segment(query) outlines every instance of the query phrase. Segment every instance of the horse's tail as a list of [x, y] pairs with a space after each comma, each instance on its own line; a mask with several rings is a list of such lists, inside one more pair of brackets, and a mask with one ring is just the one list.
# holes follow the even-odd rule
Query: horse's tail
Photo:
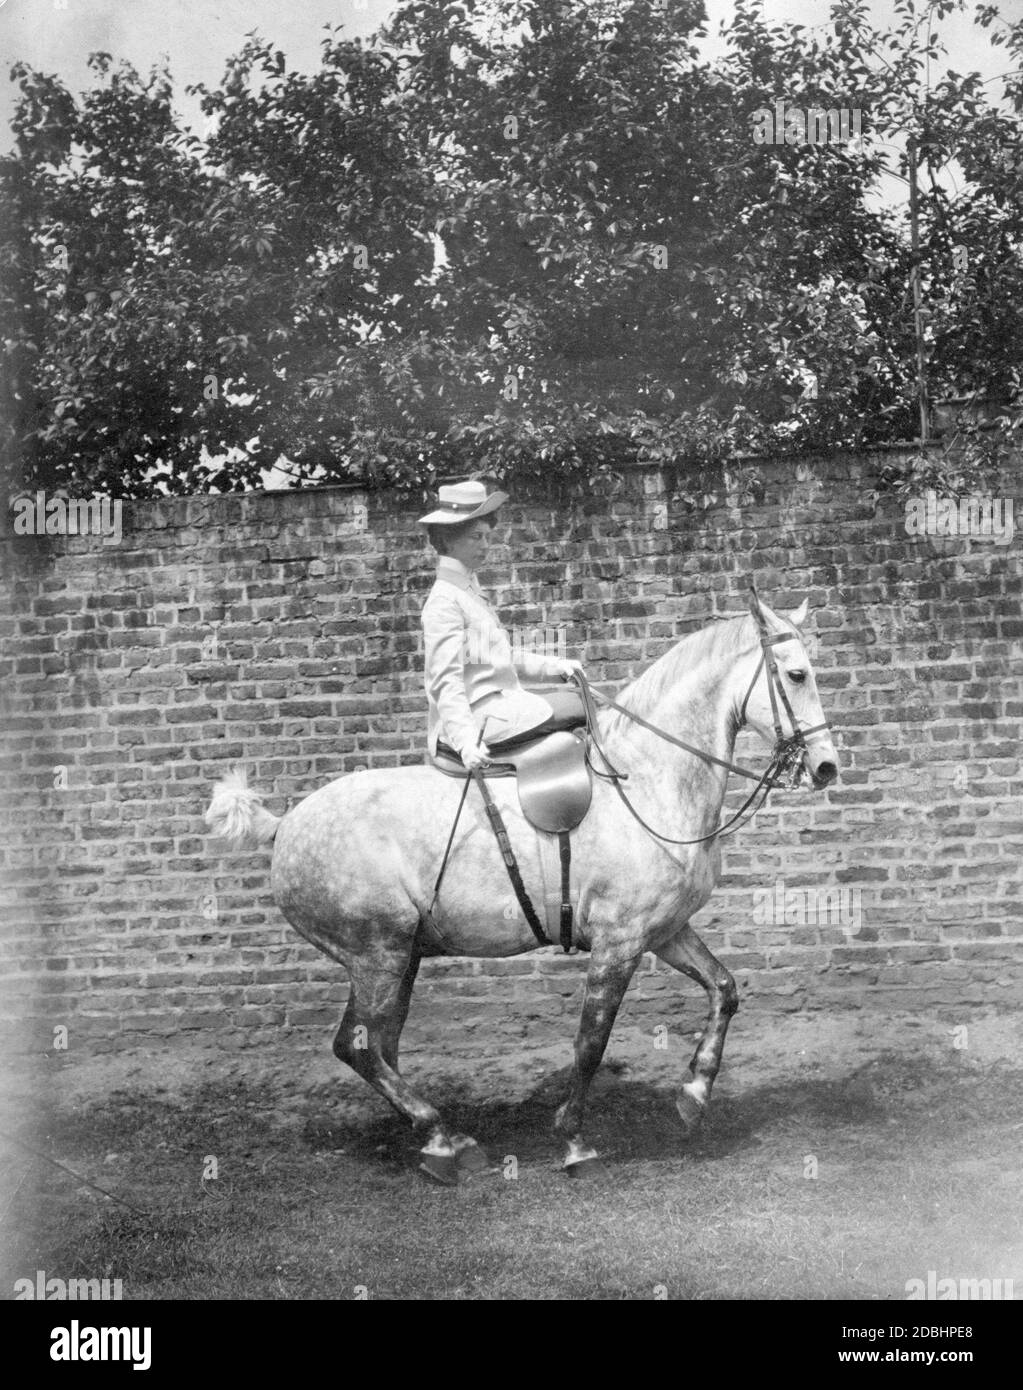
[[282, 820], [262, 807], [262, 797], [248, 787], [245, 769], [239, 765], [214, 787], [212, 799], [204, 818], [212, 833], [227, 839], [234, 848], [270, 843], [273, 839]]

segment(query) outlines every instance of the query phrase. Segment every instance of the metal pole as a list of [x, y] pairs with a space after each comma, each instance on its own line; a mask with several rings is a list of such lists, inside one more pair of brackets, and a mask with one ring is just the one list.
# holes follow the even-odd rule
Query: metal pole
[[909, 137], [907, 150], [908, 164], [911, 245], [911, 280], [913, 299], [917, 368], [917, 384], [920, 425], [920, 443], [927, 443], [929, 436], [929, 419], [925, 348], [923, 329], [922, 298], [920, 267], [918, 197], [917, 176], [917, 147], [915, 137]]

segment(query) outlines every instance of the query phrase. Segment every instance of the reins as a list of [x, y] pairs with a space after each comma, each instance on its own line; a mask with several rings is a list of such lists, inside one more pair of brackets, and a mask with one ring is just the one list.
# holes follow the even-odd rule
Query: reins
[[[794, 633], [768, 634], [762, 615], [757, 611], [756, 618], [760, 632], [761, 657], [740, 706], [739, 729], [744, 725], [749, 698], [765, 665], [776, 741], [771, 761], [763, 774], [758, 774], [736, 763], [720, 758], [694, 746], [658, 727], [618, 702], [591, 688], [584, 672], [578, 671], [573, 675], [579, 687], [586, 715], [590, 748], [596, 751], [604, 765], [604, 772], [595, 767], [587, 751], [587, 761], [595, 776], [611, 784], [636, 821], [652, 836], [669, 844], [690, 845], [702, 843], [733, 832], [750, 821], [763, 806], [771, 789], [794, 786], [796, 772], [801, 767], [806, 750], [806, 737], [828, 730], [826, 722], [801, 730], [782, 685], [772, 647], [782, 641], [798, 640]], [[705, 761], [752, 780], [757, 784], [740, 809], [725, 823], [706, 835], [690, 839], [669, 837], [653, 829], [632, 805], [621, 784], [629, 776], [612, 765], [598, 737], [595, 699], [622, 714], [662, 739]], [[779, 696], [793, 731], [789, 737], [784, 737], [778, 705]], [[746, 817], [746, 812], [762, 791], [760, 799]]]

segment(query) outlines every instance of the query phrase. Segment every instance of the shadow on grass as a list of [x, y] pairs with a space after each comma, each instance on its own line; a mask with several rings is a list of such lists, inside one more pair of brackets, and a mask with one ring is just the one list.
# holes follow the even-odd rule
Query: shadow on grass
[[[904, 1135], [932, 1123], [936, 1112], [961, 1122], [999, 1118], [1009, 1089], [1023, 1095], [1023, 1072], [996, 1066], [980, 1076], [959, 1065], [884, 1055], [838, 1079], [802, 1076], [757, 1085], [738, 1093], [718, 1090], [697, 1136], [686, 1144], [674, 1104], [675, 1086], [643, 1080], [622, 1064], [602, 1068], [591, 1089], [586, 1132], [590, 1141], [613, 1162], [673, 1160], [683, 1154], [696, 1163], [714, 1162], [799, 1134], [859, 1130], [867, 1134], [884, 1124], [896, 1124]], [[522, 1161], [548, 1160], [561, 1149], [553, 1130], [554, 1112], [568, 1090], [572, 1070], [568, 1066], [548, 1074], [522, 1099], [480, 1099], [469, 1082], [440, 1073], [425, 1089], [452, 1129], [471, 1134], [497, 1159], [512, 1153]], [[313, 1152], [340, 1149], [353, 1158], [402, 1162], [413, 1146], [408, 1126], [393, 1114], [362, 1115], [354, 1125], [336, 1119], [330, 1095], [324, 1095], [322, 1110], [309, 1097], [300, 1139]]]
[[[354, 1077], [303, 1088], [292, 1078], [261, 1084], [248, 1079], [204, 1083], [179, 1096], [117, 1091], [101, 1102], [41, 1114], [19, 1137], [57, 1158], [96, 1154], [116, 1172], [118, 1159], [143, 1154], [156, 1163], [199, 1152], [252, 1161], [295, 1150], [316, 1154], [342, 1154], [361, 1160], [403, 1162], [414, 1146], [409, 1125], [367, 1086]], [[802, 1073], [738, 1090], [741, 1077], [726, 1073], [720, 1082], [699, 1135], [683, 1149], [695, 1161], [708, 1162], [759, 1147], [767, 1140], [796, 1131], [926, 1125], [937, 1115], [959, 1123], [1000, 1119], [1023, 1104], [1023, 1073], [1004, 1063], [976, 1070], [957, 1055], [950, 1061], [888, 1053], [835, 1079]], [[568, 1066], [547, 1072], [525, 1095], [486, 1096], [487, 1079], [439, 1068], [416, 1077], [415, 1086], [439, 1109], [451, 1129], [472, 1135], [494, 1155], [513, 1153], [523, 1159], [548, 1159], [560, 1150], [553, 1128], [555, 1110], [567, 1093], [572, 1072]], [[681, 1151], [681, 1127], [674, 1105], [677, 1082], [646, 1079], [628, 1063], [609, 1061], [598, 1073], [590, 1092], [586, 1131], [594, 1145], [623, 1159], [676, 1158]]]

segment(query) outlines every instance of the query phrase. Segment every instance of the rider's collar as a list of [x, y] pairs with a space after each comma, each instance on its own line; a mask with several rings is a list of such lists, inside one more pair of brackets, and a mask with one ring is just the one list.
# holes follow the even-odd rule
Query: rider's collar
[[440, 556], [438, 560], [436, 577], [467, 591], [471, 590], [472, 571], [456, 558], [449, 556]]

